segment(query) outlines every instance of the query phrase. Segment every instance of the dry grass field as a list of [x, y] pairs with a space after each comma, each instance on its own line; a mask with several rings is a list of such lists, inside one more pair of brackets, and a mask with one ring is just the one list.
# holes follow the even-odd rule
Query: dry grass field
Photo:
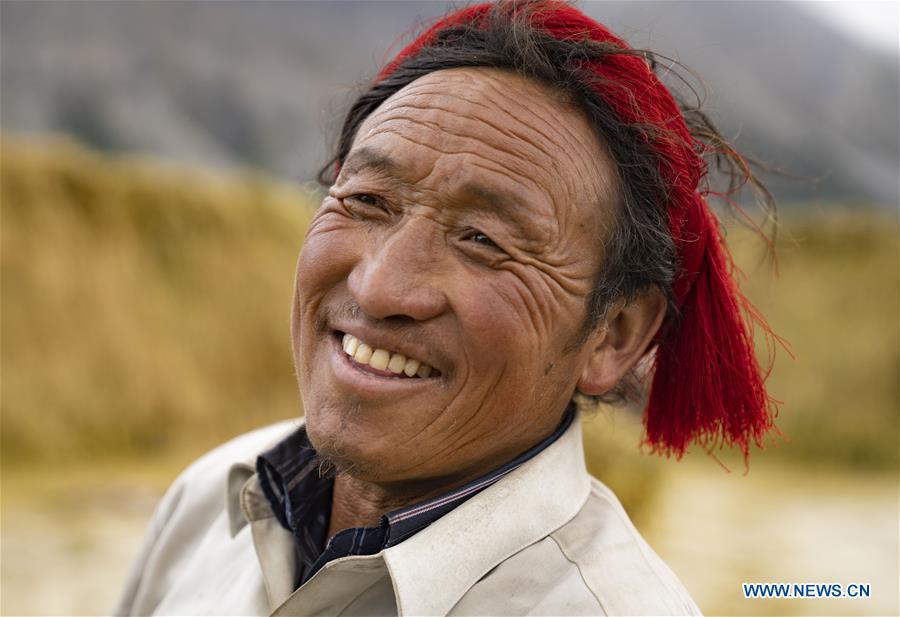
[[294, 261], [312, 208], [305, 195], [250, 174], [231, 178], [189, 170], [174, 170], [140, 161], [105, 159], [69, 143], [46, 147], [6, 140], [2, 147], [3, 266], [3, 464], [14, 466], [26, 461], [66, 463], [76, 460], [159, 455], [178, 447], [205, 448], [250, 427], [301, 413], [293, 385], [288, 335]]

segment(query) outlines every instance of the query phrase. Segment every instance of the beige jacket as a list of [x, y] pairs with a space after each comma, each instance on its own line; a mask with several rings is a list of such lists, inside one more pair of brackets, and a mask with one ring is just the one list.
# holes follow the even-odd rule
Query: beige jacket
[[159, 505], [115, 615], [641, 615], [700, 614], [678, 579], [641, 538], [612, 492], [585, 471], [580, 423], [576, 420], [557, 441], [520, 467], [407, 540], [375, 555], [345, 557], [329, 563], [298, 590], [293, 590], [295, 549], [291, 534], [280, 526], [259, 486], [254, 469], [255, 456], [297, 428], [297, 422], [282, 423], [243, 435], [199, 459], [176, 480]]

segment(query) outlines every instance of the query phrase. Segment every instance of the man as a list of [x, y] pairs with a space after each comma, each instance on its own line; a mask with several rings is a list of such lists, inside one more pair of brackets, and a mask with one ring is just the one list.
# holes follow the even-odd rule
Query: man
[[295, 363], [306, 421], [285, 423], [239, 437], [197, 461], [178, 479], [160, 505], [117, 614], [405, 614], [693, 614], [699, 611], [679, 582], [641, 538], [610, 491], [585, 471], [575, 395], [604, 400], [627, 394], [639, 360], [655, 360], [646, 421], [648, 442], [659, 451], [681, 455], [691, 440], [735, 442], [745, 450], [771, 426], [771, 412], [740, 309], [745, 303], [730, 279], [717, 227], [701, 192], [704, 147], [725, 148], [703, 116], [681, 110], [641, 55], [566, 3], [504, 2], [468, 7], [436, 23], [396, 57], [351, 108], [326, 180], [331, 187], [308, 231], [297, 265], [292, 330]]

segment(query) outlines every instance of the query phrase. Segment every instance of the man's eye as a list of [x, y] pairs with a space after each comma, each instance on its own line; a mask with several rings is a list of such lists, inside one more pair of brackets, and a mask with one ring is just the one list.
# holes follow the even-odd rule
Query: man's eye
[[348, 200], [360, 203], [369, 206], [377, 207], [379, 204], [378, 200], [375, 196], [368, 194], [356, 194], [345, 199]]
[[477, 230], [473, 230], [467, 237], [467, 239], [474, 242], [490, 248], [499, 248], [495, 242], [483, 232]]
[[355, 194], [344, 198], [342, 200], [348, 212], [353, 216], [364, 219], [381, 220], [386, 216], [390, 216], [391, 212], [383, 200], [373, 194]]

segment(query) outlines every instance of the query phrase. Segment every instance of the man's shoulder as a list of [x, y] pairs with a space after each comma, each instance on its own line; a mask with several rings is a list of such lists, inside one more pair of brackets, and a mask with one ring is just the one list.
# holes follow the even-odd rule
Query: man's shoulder
[[700, 612], [678, 579], [645, 542], [633, 525], [616, 497], [606, 486], [592, 478], [589, 495], [574, 517], [558, 528], [503, 560], [468, 591], [450, 614], [492, 614], [641, 615], [694, 615]]
[[678, 578], [646, 542], [635, 527], [614, 493], [600, 481], [592, 478], [590, 494], [580, 512], [570, 521], [549, 536], [566, 560], [576, 567], [584, 584], [597, 599], [606, 614], [699, 614], [699, 610]]
[[[179, 602], [179, 593], [193, 594], [191, 602], [210, 597], [203, 586], [222, 574], [220, 569], [210, 569], [210, 563], [227, 562], [230, 568], [248, 571], [253, 549], [246, 539], [231, 542], [235, 534], [230, 533], [228, 487], [235, 464], [245, 464], [245, 474], [252, 474], [255, 457], [300, 427], [302, 421], [290, 420], [263, 427], [235, 437], [198, 458], [175, 479], [158, 505], [123, 593], [112, 614], [118, 615], [184, 612], [170, 608]], [[264, 606], [264, 594], [260, 605], [260, 592], [254, 587], [239, 600]], [[167, 600], [176, 603], [165, 609]]]

